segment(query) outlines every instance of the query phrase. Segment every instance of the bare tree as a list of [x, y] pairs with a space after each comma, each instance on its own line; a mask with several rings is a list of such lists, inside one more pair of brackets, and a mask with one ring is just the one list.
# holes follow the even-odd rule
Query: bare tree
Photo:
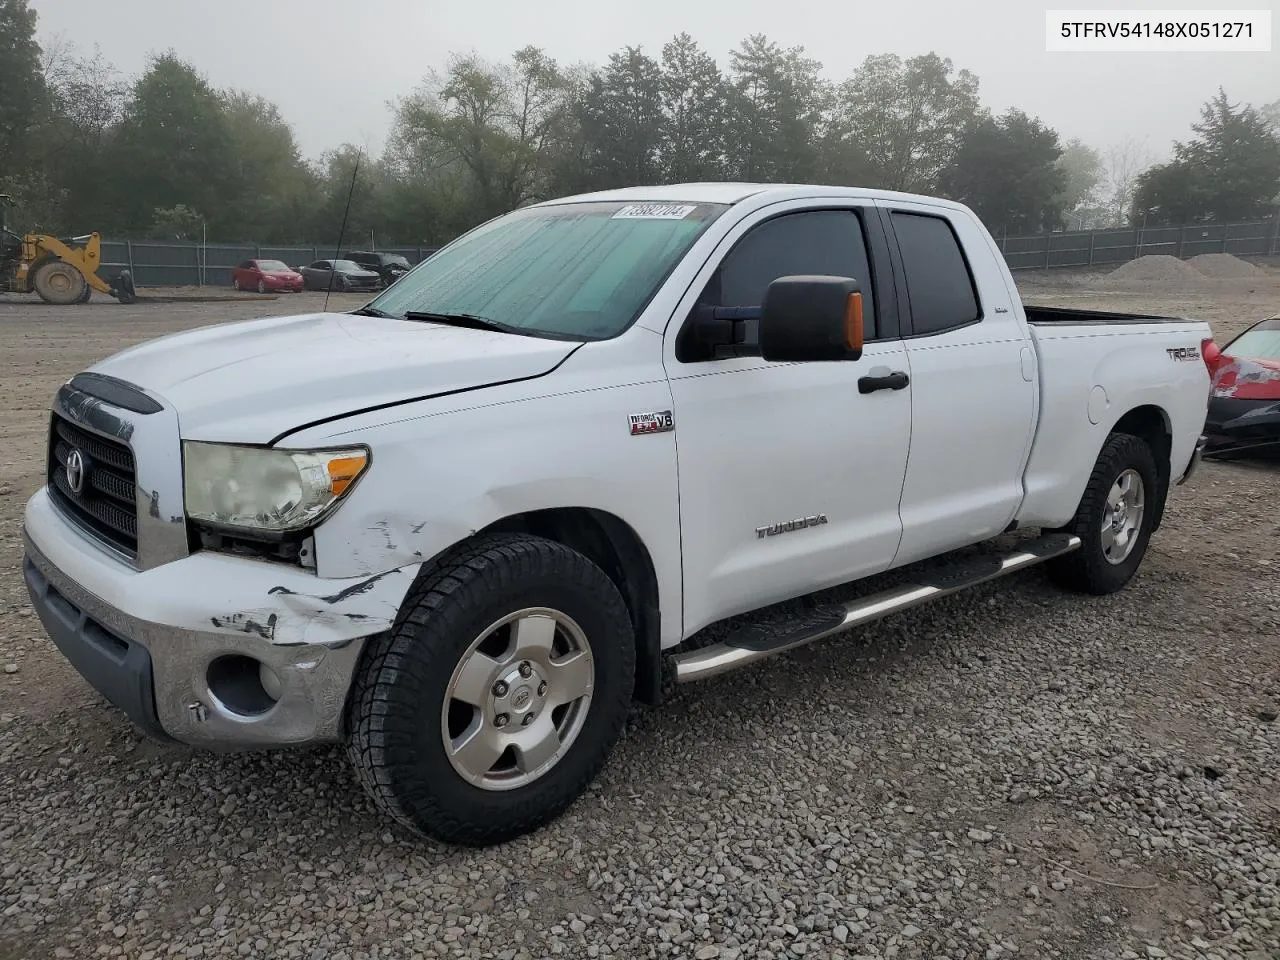
[[1128, 224], [1138, 177], [1155, 163], [1156, 157], [1146, 138], [1127, 137], [1106, 150], [1103, 178], [1103, 206], [1113, 226]]
[[84, 143], [99, 144], [106, 131], [121, 119], [129, 92], [129, 82], [95, 44], [92, 55], [86, 55], [63, 34], [56, 34], [42, 51], [42, 70], [56, 113], [63, 122], [62, 141], [76, 139]]

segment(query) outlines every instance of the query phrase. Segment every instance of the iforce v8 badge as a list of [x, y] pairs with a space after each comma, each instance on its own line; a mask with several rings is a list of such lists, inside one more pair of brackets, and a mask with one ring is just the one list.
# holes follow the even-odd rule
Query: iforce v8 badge
[[673, 431], [674, 427], [672, 410], [665, 411], [634, 414], [629, 415], [630, 432], [632, 436]]

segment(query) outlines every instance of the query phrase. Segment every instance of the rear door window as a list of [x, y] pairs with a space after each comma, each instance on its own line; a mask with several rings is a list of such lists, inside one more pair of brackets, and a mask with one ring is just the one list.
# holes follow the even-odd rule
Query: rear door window
[[914, 336], [935, 334], [977, 322], [981, 317], [975, 285], [960, 244], [949, 222], [944, 217], [896, 211], [892, 215], [892, 221], [903, 263]]

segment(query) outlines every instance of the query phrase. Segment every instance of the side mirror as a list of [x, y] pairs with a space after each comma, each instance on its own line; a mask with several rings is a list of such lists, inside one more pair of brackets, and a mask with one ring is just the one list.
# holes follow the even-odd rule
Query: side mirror
[[783, 362], [857, 360], [862, 354], [864, 333], [863, 304], [858, 282], [852, 278], [829, 276], [786, 276], [774, 280], [766, 291], [759, 324], [758, 338], [761, 357], [766, 360]]

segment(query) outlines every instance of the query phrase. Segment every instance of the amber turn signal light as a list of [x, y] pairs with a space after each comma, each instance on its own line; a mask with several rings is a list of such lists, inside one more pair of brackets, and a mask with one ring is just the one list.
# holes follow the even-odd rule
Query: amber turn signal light
[[330, 479], [331, 491], [334, 496], [341, 496], [362, 472], [367, 464], [367, 456], [357, 455], [330, 460], [327, 465], [327, 470]]
[[847, 348], [852, 351], [862, 351], [864, 338], [863, 304], [861, 292], [854, 292], [849, 295], [846, 306], [845, 319], [845, 340]]

